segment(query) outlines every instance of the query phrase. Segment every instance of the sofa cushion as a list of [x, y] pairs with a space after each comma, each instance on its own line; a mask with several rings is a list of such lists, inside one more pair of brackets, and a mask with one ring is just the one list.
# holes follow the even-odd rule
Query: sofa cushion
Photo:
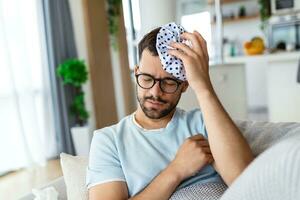
[[61, 153], [60, 156], [61, 160], [61, 164], [65, 182], [67, 191], [67, 196], [69, 200], [87, 200], [88, 198], [87, 192], [85, 184], [86, 170], [86, 168], [88, 164], [88, 159], [85, 157], [78, 156], [74, 156], [63, 153]]
[[299, 133], [300, 125], [300, 123], [290, 122], [282, 122], [278, 123], [268, 122], [261, 122], [247, 121], [235, 120], [235, 123], [240, 130], [246, 139], [252, 150], [255, 156], [259, 155], [261, 153], [271, 146], [278, 142], [295, 134]]
[[255, 159], [233, 183], [224, 194], [220, 200], [237, 200], [235, 199], [252, 200], [293, 200], [300, 199], [300, 127], [298, 134], [290, 135], [290, 137], [284, 139], [261, 154]]

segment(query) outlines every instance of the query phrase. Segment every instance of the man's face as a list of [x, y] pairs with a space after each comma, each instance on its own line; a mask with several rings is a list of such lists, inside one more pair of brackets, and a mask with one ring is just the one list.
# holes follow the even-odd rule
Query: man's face
[[[181, 93], [185, 91], [188, 86], [187, 82], [181, 83], [178, 88], [175, 92], [171, 94], [163, 92], [160, 87], [158, 80], [153, 87], [149, 89], [144, 89], [138, 86], [138, 83], [136, 86], [137, 97], [140, 107], [146, 116], [152, 119], [158, 119], [162, 118], [166, 116], [175, 109], [181, 97]], [[140, 66], [135, 68], [135, 74], [139, 74], [144, 73], [148, 74], [156, 78], [164, 78], [168, 77], [174, 79], [174, 77], [162, 69], [162, 66], [159, 57], [151, 55], [150, 50], [144, 50], [140, 62]]]

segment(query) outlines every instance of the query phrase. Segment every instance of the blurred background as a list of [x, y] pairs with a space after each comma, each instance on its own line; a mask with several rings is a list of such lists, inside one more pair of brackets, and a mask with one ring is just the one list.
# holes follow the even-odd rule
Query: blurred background
[[[17, 199], [31, 192], [32, 188], [39, 187], [62, 175], [59, 159], [59, 153], [63, 152], [74, 155], [87, 156], [93, 130], [114, 124], [136, 109], [135, 84], [133, 73], [134, 66], [138, 64], [137, 45], [143, 35], [155, 28], [171, 22], [179, 23], [188, 31], [198, 30], [207, 41], [210, 60], [210, 74], [213, 85], [224, 107], [233, 119], [241, 120], [281, 122], [300, 122], [300, 1], [295, 0], [78, 0], [0, 0], [0, 178], [0, 199]], [[193, 92], [189, 89], [182, 97], [179, 106], [187, 110], [199, 107]]]

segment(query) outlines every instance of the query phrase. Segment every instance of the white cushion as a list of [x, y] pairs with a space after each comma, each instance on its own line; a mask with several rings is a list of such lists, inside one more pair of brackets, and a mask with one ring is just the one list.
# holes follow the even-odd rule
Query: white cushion
[[86, 186], [85, 187], [86, 168], [88, 164], [88, 160], [86, 157], [78, 156], [74, 156], [63, 153], [61, 153], [60, 156], [61, 160], [61, 164], [65, 182], [67, 191], [67, 196], [69, 200], [88, 200], [88, 196]]
[[298, 133], [290, 137], [281, 141], [264, 152], [255, 159], [233, 183], [224, 194], [220, 200], [234, 200], [238, 199], [247, 200], [293, 200], [300, 199], [300, 129]]

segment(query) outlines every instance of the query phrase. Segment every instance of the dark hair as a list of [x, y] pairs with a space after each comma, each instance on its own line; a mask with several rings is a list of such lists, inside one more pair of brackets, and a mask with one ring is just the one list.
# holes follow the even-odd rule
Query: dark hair
[[145, 49], [148, 49], [153, 56], [158, 56], [158, 53], [156, 49], [156, 38], [158, 33], [160, 29], [160, 27], [154, 29], [153, 30], [145, 35], [139, 43], [138, 46], [139, 61], [141, 58], [142, 54]]

